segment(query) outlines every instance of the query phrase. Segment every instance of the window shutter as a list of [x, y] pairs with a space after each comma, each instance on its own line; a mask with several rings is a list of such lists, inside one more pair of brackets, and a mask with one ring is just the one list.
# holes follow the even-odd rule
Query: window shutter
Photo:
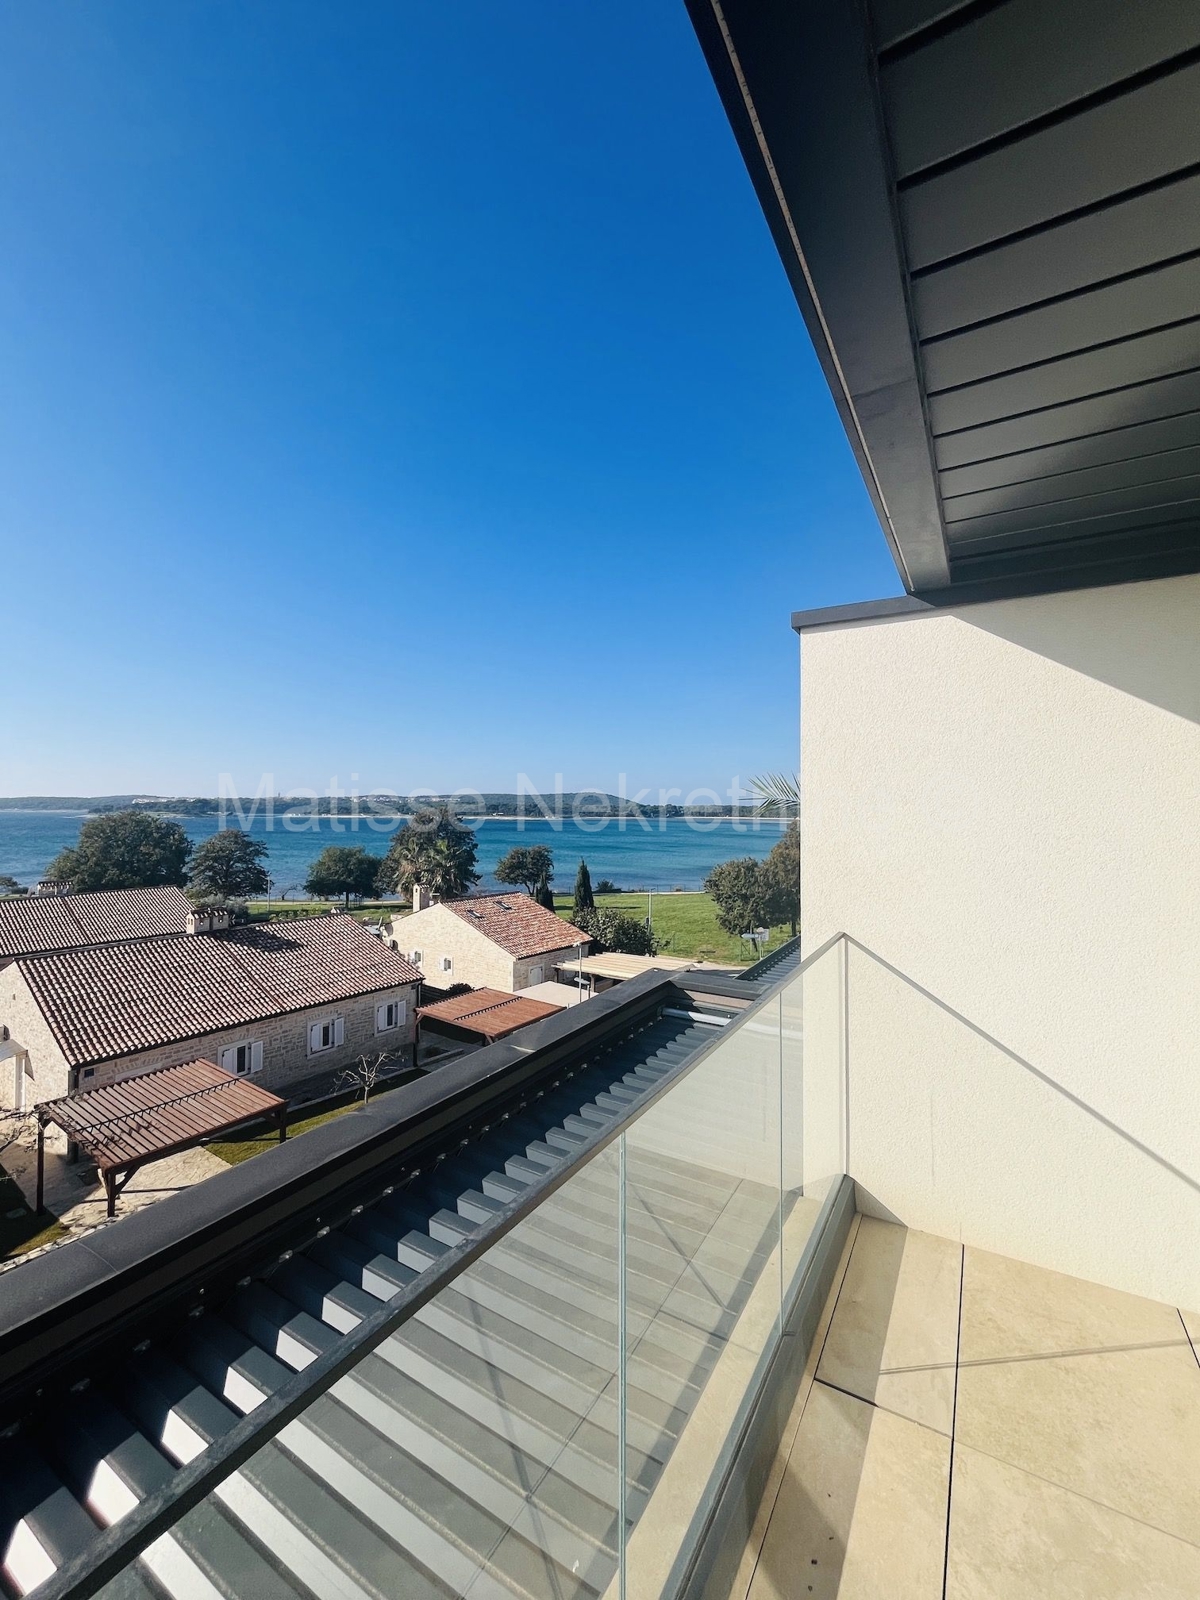
[[251, 1051], [251, 1058], [250, 1071], [253, 1073], [261, 1070], [263, 1063], [263, 1046], [262, 1042], [257, 1041], [252, 1044]]
[[402, 1026], [406, 1023], [407, 1011], [407, 1003], [405, 999], [401, 999], [396, 1002], [397, 1012], [397, 1025]]
[[344, 1041], [344, 1019], [339, 1015], [334, 1022], [334, 1045], [341, 1045]]
[[376, 1033], [381, 1032], [386, 1030], [387, 1024], [387, 1008], [386, 1004], [380, 1004], [376, 1006]]
[[316, 1051], [320, 1049], [321, 1045], [321, 1026], [318, 1022], [309, 1025], [309, 1047], [310, 1051]]
[[227, 1046], [220, 1049], [218, 1063], [221, 1068], [232, 1075], [236, 1073], [236, 1054], [235, 1047]]

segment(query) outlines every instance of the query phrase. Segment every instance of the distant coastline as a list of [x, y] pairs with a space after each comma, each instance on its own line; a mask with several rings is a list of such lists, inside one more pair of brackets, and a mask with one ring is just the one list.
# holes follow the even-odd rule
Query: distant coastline
[[[328, 817], [333, 819], [406, 818], [434, 804], [457, 804], [458, 797], [452, 795], [404, 797], [376, 795], [348, 796], [170, 797], [131, 795], [84, 797], [42, 796], [0, 797], [0, 812], [100, 815], [127, 808], [142, 809], [156, 815], [181, 818], [253, 816], [263, 814]], [[484, 804], [459, 811], [463, 821], [551, 821], [570, 816], [585, 819], [626, 819], [650, 822], [665, 818], [752, 818], [756, 813], [755, 805], [647, 805], [597, 791], [578, 791], [546, 797], [533, 794], [474, 794]]]

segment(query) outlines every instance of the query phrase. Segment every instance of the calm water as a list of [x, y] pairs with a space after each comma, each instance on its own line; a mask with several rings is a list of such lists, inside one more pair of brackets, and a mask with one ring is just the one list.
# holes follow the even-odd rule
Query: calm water
[[[545, 819], [508, 820], [488, 819], [475, 825], [479, 840], [478, 869], [483, 875], [482, 887], [497, 887], [491, 873], [500, 857], [515, 845], [545, 844], [554, 852], [556, 892], [570, 892], [581, 856], [587, 860], [593, 881], [606, 877], [622, 888], [698, 889], [712, 865], [735, 856], [765, 856], [779, 837], [781, 824], [767, 819], [754, 824], [723, 819], [696, 829], [684, 819], [668, 819], [648, 832], [632, 821], [622, 828], [613, 820], [598, 830], [566, 818], [560, 827]], [[249, 831], [269, 844], [267, 864], [278, 893], [290, 886], [299, 889], [314, 858], [329, 844], [361, 844], [372, 853], [385, 854], [392, 833], [329, 818], [305, 819], [303, 831], [289, 831], [276, 816], [273, 828], [261, 814], [252, 820]], [[56, 853], [77, 842], [82, 813], [0, 811], [0, 871], [29, 886], [37, 882]], [[217, 818], [179, 819], [189, 836], [198, 843], [218, 830]]]

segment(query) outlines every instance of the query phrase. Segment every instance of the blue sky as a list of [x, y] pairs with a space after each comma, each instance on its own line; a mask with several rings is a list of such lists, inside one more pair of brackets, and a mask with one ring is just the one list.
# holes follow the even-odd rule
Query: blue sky
[[266, 772], [281, 786], [510, 789], [521, 771], [544, 785], [710, 786], [794, 762], [798, 690], [791, 608], [898, 593], [899, 584], [680, 0], [547, 0], [507, 7], [490, 0], [252, 0], [6, 0], [0, 8], [0, 559], [9, 629], [0, 741], [0, 793], [213, 792], [224, 771], [251, 793]]

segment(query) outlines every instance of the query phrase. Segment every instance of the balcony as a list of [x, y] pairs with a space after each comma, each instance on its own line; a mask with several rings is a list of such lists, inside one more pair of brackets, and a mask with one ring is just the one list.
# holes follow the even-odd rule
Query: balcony
[[1200, 1593], [1200, 1367], [1190, 1339], [1200, 1328], [1197, 1315], [861, 1215], [854, 1227], [735, 1580], [725, 1591], [732, 1600], [877, 1595], [1092, 1600], [1096, 1597], [1183, 1596]]
[[[1033, 1069], [852, 941], [839, 937], [803, 962], [748, 979], [652, 974], [472, 1057], [161, 1206], [19, 1270], [0, 1326], [4, 1585], [12, 1595], [77, 1600], [99, 1592], [126, 1600], [358, 1600], [362, 1597], [706, 1597], [1195, 1593], [1200, 1572], [1200, 1490], [1189, 1466], [1200, 1438], [1200, 1378], [1187, 1311], [996, 1251], [993, 1128], [962, 1113], [1021, 1074], [1052, 1096]], [[919, 1040], [936, 1024], [940, 1101], [931, 1101], [893, 1028], [902, 1014]], [[1118, 1136], [1062, 1094], [1066, 1165]], [[909, 1227], [936, 1203], [960, 1208], [957, 1240]], [[1058, 1175], [1049, 1170], [1012, 1225], [1041, 1209]], [[1089, 1216], [1079, 1231], [1102, 1266], [1106, 1237]], [[1126, 1271], [1119, 1229], [1107, 1261], [1109, 1283]], [[1027, 1230], [1025, 1260], [1052, 1247]]]

